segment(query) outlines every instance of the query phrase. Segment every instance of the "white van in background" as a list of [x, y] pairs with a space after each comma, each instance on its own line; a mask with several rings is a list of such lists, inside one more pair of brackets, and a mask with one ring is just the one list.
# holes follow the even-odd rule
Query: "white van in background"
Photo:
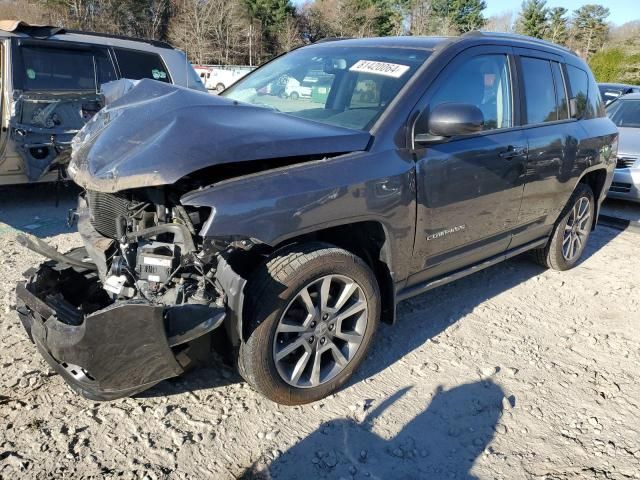
[[216, 94], [221, 92], [253, 70], [256, 67], [232, 65], [225, 66], [221, 65], [194, 65], [193, 67], [208, 90]]

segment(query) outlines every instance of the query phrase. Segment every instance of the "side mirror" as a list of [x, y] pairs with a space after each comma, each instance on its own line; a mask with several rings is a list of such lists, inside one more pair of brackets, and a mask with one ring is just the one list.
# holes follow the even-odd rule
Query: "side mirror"
[[448, 137], [473, 134], [482, 131], [484, 126], [484, 117], [482, 111], [474, 105], [459, 103], [445, 103], [437, 106], [430, 112], [427, 127], [428, 133], [419, 133], [414, 136], [417, 143], [427, 143], [442, 140]]

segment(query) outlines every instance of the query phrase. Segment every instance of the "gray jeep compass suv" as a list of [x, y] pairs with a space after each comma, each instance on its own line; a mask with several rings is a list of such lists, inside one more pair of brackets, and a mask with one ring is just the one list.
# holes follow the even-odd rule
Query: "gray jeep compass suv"
[[[75, 139], [69, 174], [83, 189], [76, 214], [85, 247], [62, 254], [33, 238], [21, 237], [21, 243], [51, 258], [17, 286], [18, 313], [40, 353], [78, 392], [93, 399], [110, 399], [135, 393], [187, 369], [207, 347], [212, 331], [221, 326], [235, 351], [240, 373], [252, 386], [277, 403], [298, 404], [317, 400], [340, 388], [364, 359], [380, 321], [394, 323], [396, 303], [531, 249], [541, 264], [561, 271], [578, 264], [611, 181], [616, 162], [617, 128], [606, 116], [598, 88], [586, 64], [570, 51], [542, 41], [511, 35], [471, 33], [457, 38], [401, 37], [327, 41], [299, 48], [262, 66], [217, 97], [144, 79], [127, 94], [95, 115]], [[307, 98], [284, 98], [268, 93], [291, 78], [310, 88]]]

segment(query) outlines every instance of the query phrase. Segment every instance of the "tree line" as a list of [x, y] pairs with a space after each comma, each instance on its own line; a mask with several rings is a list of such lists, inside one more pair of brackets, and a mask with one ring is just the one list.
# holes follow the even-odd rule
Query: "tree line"
[[571, 12], [563, 7], [548, 8], [545, 0], [524, 0], [518, 12], [507, 12], [489, 17], [485, 16], [486, 4], [485, 0], [309, 0], [297, 8], [288, 0], [0, 0], [0, 18], [16, 17], [31, 21], [63, 26], [70, 28], [128, 35], [169, 41], [186, 52], [193, 63], [242, 64], [255, 65], [297, 46], [329, 37], [355, 37], [401, 35], [456, 35], [475, 30], [483, 30], [521, 33], [567, 46], [589, 60], [602, 52], [614, 30], [608, 23], [609, 9], [600, 4], [587, 4]]

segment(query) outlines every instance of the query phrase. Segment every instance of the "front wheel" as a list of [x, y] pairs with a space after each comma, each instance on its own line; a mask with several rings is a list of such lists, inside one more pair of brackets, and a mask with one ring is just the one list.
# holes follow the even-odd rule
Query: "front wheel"
[[327, 396], [343, 385], [363, 360], [373, 340], [380, 316], [380, 294], [374, 274], [360, 258], [346, 251], [327, 244], [313, 243], [307, 245], [292, 247], [272, 257], [255, 275], [249, 284], [248, 312], [244, 320], [249, 322], [248, 338], [240, 347], [238, 362], [241, 374], [258, 391], [275, 402], [290, 405], [309, 403]]
[[567, 270], [572, 268], [577, 264], [583, 253], [592, 228], [595, 212], [595, 205], [593, 192], [588, 185], [579, 183], [556, 223], [547, 246], [534, 252], [537, 262], [544, 266], [556, 270]]

